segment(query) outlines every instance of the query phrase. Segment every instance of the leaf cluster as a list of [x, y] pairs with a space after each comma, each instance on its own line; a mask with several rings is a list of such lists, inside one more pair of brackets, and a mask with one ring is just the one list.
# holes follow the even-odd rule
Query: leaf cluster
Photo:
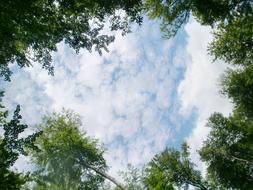
[[[133, 22], [142, 23], [141, 10], [141, 0], [121, 0], [117, 1], [113, 0], [24, 0], [7, 0], [0, 3], [0, 45], [0, 76], [4, 76], [6, 80], [10, 80], [11, 72], [9, 68], [9, 63], [15, 63], [22, 67], [30, 66], [35, 62], [39, 62], [43, 68], [47, 69], [50, 74], [53, 74], [53, 70], [51, 52], [58, 50], [56, 44], [63, 41], [78, 52], [82, 47], [92, 52], [92, 47], [101, 54], [103, 49], [107, 51], [107, 46], [114, 40], [113, 36], [101, 34], [105, 27], [105, 22], [109, 21], [109, 27], [111, 31], [120, 30], [124, 33], [129, 32], [129, 23]], [[118, 14], [119, 10], [123, 10], [125, 14]]]

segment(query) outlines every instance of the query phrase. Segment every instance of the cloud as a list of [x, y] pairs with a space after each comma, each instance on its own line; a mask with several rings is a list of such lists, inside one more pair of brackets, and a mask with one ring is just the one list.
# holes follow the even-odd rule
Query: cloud
[[21, 72], [18, 70], [14, 73], [12, 83], [6, 84], [8, 104], [20, 103], [22, 107], [24, 118], [28, 123], [36, 123], [45, 112], [54, 110], [59, 111], [64, 107], [73, 110], [82, 117], [83, 127], [87, 134], [100, 140], [107, 147], [106, 160], [111, 168], [110, 172], [115, 175], [118, 170], [123, 170], [129, 162], [137, 166], [150, 160], [154, 154], [162, 150], [166, 146], [178, 142], [185, 137], [186, 133], [181, 133], [184, 125], [188, 123], [188, 129], [192, 128], [188, 121], [192, 120], [192, 115], [182, 117], [178, 111], [180, 105], [177, 98], [177, 86], [182, 78], [187, 57], [183, 48], [185, 36], [183, 32], [174, 39], [168, 40], [162, 40], [158, 25], [147, 21], [142, 28], [135, 27], [134, 32], [124, 37], [117, 33], [116, 40], [109, 48], [110, 52], [100, 56], [94, 52], [81, 51], [78, 56], [70, 49], [62, 43], [58, 45], [58, 52], [54, 54], [55, 76], [48, 76], [46, 71], [41, 70], [40, 66], [36, 65]]
[[33, 125], [39, 122], [40, 120], [41, 114], [45, 114], [48, 111], [50, 111], [51, 99], [49, 99], [44, 91], [44, 87], [36, 83], [36, 81], [33, 81], [29, 73], [25, 72], [27, 71], [18, 70], [12, 77], [12, 83], [0, 81], [1, 85], [1, 91], [2, 89], [6, 92], [3, 99], [3, 103], [10, 112], [11, 117], [14, 110], [18, 104], [25, 105], [25, 109], [21, 109], [21, 115], [23, 115], [28, 123], [29, 124]]
[[[204, 140], [208, 133], [208, 129], [205, 125], [208, 117], [214, 112], [220, 112], [226, 115], [231, 111], [232, 107], [228, 100], [223, 97], [219, 94], [219, 79], [221, 74], [223, 73], [227, 66], [225, 63], [219, 62], [212, 62], [212, 58], [208, 54], [207, 49], [208, 43], [212, 40], [211, 29], [208, 27], [204, 27], [197, 23], [196, 21], [192, 20], [185, 28], [188, 36], [186, 50], [190, 58], [186, 64], [186, 70], [184, 76], [184, 78], [178, 87], [178, 94], [181, 101], [181, 106], [180, 111], [182, 115], [186, 115], [190, 114], [195, 110], [198, 114], [196, 121], [196, 126], [191, 133], [187, 139], [191, 149], [193, 160], [197, 163], [199, 163], [199, 158], [196, 150], [200, 149], [202, 141]], [[201, 168], [200, 164], [197, 165]]]
[[[16, 68], [11, 83], [1, 83], [6, 92], [4, 103], [9, 107], [13, 109], [16, 104], [21, 104], [24, 120], [30, 124], [38, 123], [42, 115], [53, 110], [59, 111], [64, 107], [73, 110], [82, 117], [83, 127], [87, 134], [98, 139], [104, 144], [107, 149], [105, 157], [110, 168], [110, 173], [116, 176], [118, 170], [124, 170], [128, 163], [138, 166], [149, 161], [153, 155], [162, 150], [166, 146], [178, 148], [186, 136], [189, 143], [194, 162], [199, 160], [197, 152], [208, 131], [204, 126], [208, 117], [216, 110], [226, 114], [231, 110], [231, 104], [219, 95], [217, 86], [219, 76], [224, 70], [226, 65], [219, 63], [212, 63], [211, 58], [207, 55], [206, 48], [208, 43], [211, 39], [210, 28], [202, 27], [193, 20], [185, 27], [186, 33], [182, 30], [174, 39], [168, 40], [161, 39], [158, 23], [146, 22], [142, 28], [135, 27], [134, 32], [124, 37], [117, 33], [116, 40], [109, 48], [110, 52], [99, 56], [96, 52], [90, 53], [82, 50], [79, 55], [62, 43], [58, 45], [58, 51], [54, 55], [55, 76], [50, 76], [36, 64], [31, 68], [27, 68], [22, 71]], [[19, 167], [25, 165], [19, 160]]]

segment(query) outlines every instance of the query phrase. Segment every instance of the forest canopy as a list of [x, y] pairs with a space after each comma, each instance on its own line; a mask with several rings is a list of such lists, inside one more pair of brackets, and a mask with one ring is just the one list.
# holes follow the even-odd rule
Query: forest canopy
[[[203, 26], [210, 26], [213, 34], [213, 39], [206, 50], [214, 60], [221, 60], [230, 66], [223, 74], [218, 89], [222, 95], [231, 101], [233, 108], [228, 116], [215, 112], [208, 119], [206, 125], [209, 132], [197, 153], [206, 167], [205, 175], [197, 169], [197, 164], [191, 160], [190, 147], [185, 141], [180, 148], [167, 147], [162, 151], [155, 154], [151, 160], [139, 168], [129, 167], [129, 171], [122, 171], [123, 183], [115, 177], [108, 174], [109, 168], [105, 158], [106, 147], [97, 139], [90, 137], [85, 131], [79, 116], [72, 111], [66, 110], [59, 112], [48, 113], [42, 120], [35, 125], [28, 126], [22, 119], [20, 106], [16, 105], [12, 115], [3, 105], [2, 99], [5, 93], [0, 91], [0, 189], [7, 190], [25, 189], [44, 190], [48, 189], [79, 190], [107, 189], [124, 190], [164, 190], [185, 189], [214, 190], [253, 189], [253, 52], [253, 3], [249, 0], [105, 0], [7, 0], [0, 3], [0, 78], [11, 81], [11, 66], [28, 67], [34, 64], [41, 64], [43, 68], [53, 75], [52, 52], [56, 52], [58, 43], [63, 42], [78, 53], [83, 48], [90, 52], [94, 50], [100, 54], [104, 51], [108, 51], [108, 45], [114, 41], [114, 31], [121, 31], [123, 36], [131, 31], [132, 24], [136, 23], [141, 25], [144, 17], [161, 22], [161, 33], [168, 38], [173, 38], [192, 17]], [[32, 171], [26, 173], [12, 169], [21, 154], [29, 159], [34, 167]], [[109, 34], [104, 31], [109, 28]], [[25, 133], [30, 130], [31, 134]]]
[[[25, 67], [30, 66], [35, 63], [40, 63], [43, 68], [47, 69], [50, 74], [53, 74], [53, 70], [51, 53], [57, 50], [57, 43], [63, 41], [77, 52], [82, 48], [92, 51], [93, 48], [101, 54], [103, 49], [108, 51], [107, 46], [114, 41], [114, 36], [101, 33], [108, 22], [110, 31], [121, 30], [123, 34], [130, 32], [129, 24], [135, 22], [139, 24], [142, 22], [141, 11], [141, 0], [121, 0], [117, 1], [111, 0], [90, 0], [86, 1], [78, 0], [30, 0], [26, 1], [18, 0], [7, 0], [0, 3], [0, 13], [1, 11], [0, 24], [0, 76], [3, 76], [6, 80], [10, 80], [11, 72], [9, 66], [11, 63], [16, 64], [20, 67]], [[119, 10], [123, 10], [125, 14], [119, 14]]]

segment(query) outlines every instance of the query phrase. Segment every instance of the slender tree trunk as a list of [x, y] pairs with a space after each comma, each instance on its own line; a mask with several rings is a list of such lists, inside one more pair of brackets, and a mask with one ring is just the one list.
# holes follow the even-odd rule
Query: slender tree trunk
[[129, 189], [125, 186], [123, 184], [113, 177], [104, 172], [100, 171], [97, 169], [91, 166], [87, 165], [86, 166], [86, 167], [94, 171], [100, 175], [107, 179], [113, 183], [122, 190], [127, 190]]
[[186, 183], [195, 187], [201, 188], [199, 189], [202, 190], [206, 190], [209, 189], [202, 184], [201, 183], [186, 179], [185, 178]]
[[231, 154], [232, 159], [239, 160], [237, 161], [245, 162], [247, 164], [253, 165], [253, 162], [240, 158], [236, 157], [232, 155]]

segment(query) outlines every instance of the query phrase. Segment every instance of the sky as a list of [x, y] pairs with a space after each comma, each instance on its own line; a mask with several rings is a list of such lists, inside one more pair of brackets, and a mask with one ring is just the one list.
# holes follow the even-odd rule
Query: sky
[[[86, 131], [89, 136], [99, 139], [106, 149], [105, 158], [110, 168], [109, 172], [116, 177], [119, 170], [124, 170], [129, 163], [137, 167], [146, 163], [157, 153], [161, 151], [166, 147], [173, 147], [178, 149], [183, 141], [187, 141], [190, 147], [191, 157], [199, 169], [203, 171], [204, 165], [200, 163], [197, 152], [208, 133], [208, 129], [205, 125], [208, 117], [214, 112], [219, 112], [228, 115], [232, 108], [230, 102], [219, 94], [219, 79], [227, 66], [221, 62], [213, 62], [206, 50], [208, 44], [212, 39], [211, 28], [201, 26], [191, 18], [189, 22], [173, 39], [164, 39], [160, 31], [158, 22], [144, 20], [143, 26], [133, 26], [133, 32], [126, 36], [116, 33], [116, 39], [109, 47], [109, 53], [104, 52], [102, 56], [95, 52], [91, 53], [83, 50], [77, 55], [66, 45], [62, 43], [58, 44], [58, 51], [53, 54], [53, 64], [55, 68], [55, 76], [50, 76], [37, 63], [32, 67], [21, 69], [13, 67], [12, 83], [0, 81], [5, 92], [4, 102], [7, 108], [14, 109], [15, 105], [20, 104], [23, 120], [31, 126], [41, 121], [41, 117], [48, 112], [59, 111], [63, 108], [70, 109], [81, 116], [83, 125], [81, 130]], [[17, 162], [17, 166], [21, 171], [27, 166], [22, 158]]]

